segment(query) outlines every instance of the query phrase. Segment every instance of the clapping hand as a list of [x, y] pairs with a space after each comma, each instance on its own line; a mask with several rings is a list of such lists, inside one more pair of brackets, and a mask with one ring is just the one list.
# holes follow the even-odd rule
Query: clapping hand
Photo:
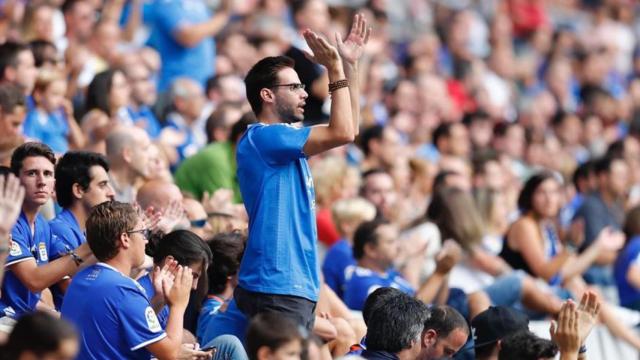
[[325, 39], [310, 29], [303, 31], [303, 35], [313, 54], [305, 53], [306, 56], [309, 60], [322, 65], [326, 67], [329, 71], [341, 69], [341, 60], [337, 49], [333, 46]]
[[345, 40], [343, 41], [339, 33], [335, 34], [338, 53], [344, 62], [351, 65], [355, 65], [358, 61], [364, 52], [364, 48], [368, 41], [372, 30], [371, 27], [367, 27], [367, 22], [363, 14], [356, 14], [354, 17], [351, 29]]
[[583, 293], [578, 309], [577, 307], [578, 315], [578, 323], [581, 343], [582, 345], [595, 325], [597, 323], [601, 304], [594, 292], [588, 291]]
[[560, 349], [561, 354], [576, 357], [582, 344], [579, 330], [580, 324], [579, 319], [579, 313], [574, 302], [572, 300], [568, 300], [563, 304], [558, 317], [558, 322], [552, 321], [550, 328], [550, 335], [552, 340], [557, 344]]
[[0, 236], [4, 237], [10, 233], [20, 213], [24, 197], [25, 190], [20, 184], [20, 180], [12, 174], [8, 174], [7, 176], [0, 176]]

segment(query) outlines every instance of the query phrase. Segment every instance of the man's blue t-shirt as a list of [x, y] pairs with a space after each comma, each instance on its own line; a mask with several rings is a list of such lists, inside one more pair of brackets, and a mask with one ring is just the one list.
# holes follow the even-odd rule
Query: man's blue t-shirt
[[[150, 302], [155, 295], [155, 291], [152, 280], [149, 273], [138, 280], [138, 282], [142, 287], [145, 291], [146, 295]], [[166, 328], [167, 323], [169, 315], [169, 307], [166, 305], [156, 314], [161, 325], [163, 329]]]
[[143, 127], [151, 139], [155, 139], [159, 136], [162, 129], [162, 126], [157, 118], [151, 109], [147, 106], [140, 106], [137, 111], [134, 110], [130, 107], [127, 108], [129, 115], [135, 124], [138, 126], [141, 126], [137, 124], [143, 124], [142, 129]]
[[627, 281], [627, 273], [629, 268], [633, 265], [640, 265], [640, 236], [636, 236], [632, 238], [621, 252], [618, 257], [614, 267], [614, 275], [618, 291], [621, 306], [629, 307], [640, 301], [640, 289], [635, 287]]
[[380, 274], [369, 269], [356, 266], [348, 270], [348, 278], [345, 287], [344, 299], [345, 303], [350, 309], [361, 311], [369, 294], [381, 287], [393, 287], [411, 296], [415, 296], [415, 290], [399, 273], [394, 270], [389, 270], [384, 274]]
[[188, 77], [198, 81], [203, 87], [208, 78], [214, 75], [215, 53], [215, 44], [213, 36], [206, 37], [193, 47], [185, 47], [176, 41], [175, 37], [178, 30], [183, 26], [203, 23], [211, 19], [211, 14], [204, 0], [160, 0], [155, 2], [153, 21], [153, 45], [156, 46], [162, 60], [158, 90], [162, 92], [166, 91], [175, 79], [179, 77]]
[[143, 359], [151, 359], [151, 353], [144, 348], [167, 337], [151, 306], [143, 288], [134, 280], [105, 263], [99, 263], [83, 270], [74, 277], [67, 291], [62, 308], [62, 317], [74, 324], [78, 330], [80, 337], [80, 350], [77, 360], [94, 359], [114, 360]]
[[23, 128], [24, 135], [28, 137], [36, 139], [46, 144], [57, 154], [63, 154], [68, 151], [69, 145], [67, 137], [70, 131], [66, 120], [61, 112], [47, 113], [37, 109], [33, 109], [27, 113], [24, 123]]
[[330, 248], [326, 255], [322, 267], [322, 271], [325, 283], [342, 299], [344, 295], [344, 287], [346, 279], [345, 271], [347, 267], [357, 264], [352, 254], [352, 248], [346, 239], [341, 239]]
[[252, 292], [303, 297], [312, 301], [317, 301], [319, 290], [319, 269], [317, 261], [317, 233], [315, 217], [315, 195], [312, 177], [303, 148], [309, 136], [311, 128], [299, 128], [286, 124], [256, 124], [249, 127], [237, 146], [237, 171], [240, 189], [249, 218], [249, 237], [239, 272], [239, 287]]
[[31, 292], [18, 278], [10, 269], [12, 265], [31, 259], [35, 260], [37, 265], [40, 266], [49, 263], [49, 256], [62, 251], [55, 244], [49, 225], [45, 219], [40, 215], [36, 215], [33, 235], [26, 215], [22, 211], [19, 217], [11, 232], [12, 241], [8, 258], [7, 257], [5, 268], [7, 269], [2, 287], [2, 291], [0, 299], [0, 317], [7, 316], [17, 318], [34, 310], [40, 298], [41, 294]]
[[[49, 259], [55, 260], [65, 254], [67, 251], [75, 249], [86, 242], [86, 237], [73, 213], [67, 209], [63, 209], [54, 219], [49, 222], [49, 225], [52, 233], [59, 243], [58, 245], [67, 250], [64, 252], [51, 254]], [[61, 309], [64, 294], [58, 286], [54, 284], [51, 289], [56, 309]]]
[[198, 339], [203, 347], [217, 337], [223, 335], [232, 335], [237, 337], [240, 341], [244, 343], [249, 321], [246, 316], [237, 306], [235, 300], [232, 299], [224, 312], [220, 312], [214, 317], [211, 320]]
[[217, 316], [221, 306], [224, 304], [224, 300], [218, 296], [209, 295], [205, 300], [202, 305], [199, 315], [197, 323], [197, 327], [196, 336], [200, 344], [203, 345], [204, 343], [203, 341], [204, 335], [211, 323], [213, 319]]

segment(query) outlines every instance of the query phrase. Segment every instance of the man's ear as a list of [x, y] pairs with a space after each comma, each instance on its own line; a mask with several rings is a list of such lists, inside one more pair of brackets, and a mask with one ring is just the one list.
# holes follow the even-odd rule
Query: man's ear
[[128, 233], [124, 232], [120, 234], [120, 244], [123, 249], [128, 249], [131, 245], [131, 240]]
[[126, 161], [124, 162], [130, 163], [131, 161], [132, 155], [131, 148], [128, 146], [126, 146], [122, 148], [122, 158]]
[[425, 346], [429, 347], [434, 345], [437, 339], [437, 333], [434, 329], [429, 329], [424, 332], [423, 339], [423, 346]]
[[271, 90], [267, 88], [262, 88], [259, 93], [261, 98], [263, 102], [268, 103], [273, 103], [275, 96], [272, 90]]
[[83, 197], [84, 192], [82, 188], [79, 183], [74, 183], [72, 186], [72, 194], [75, 198], [82, 199]]
[[256, 355], [258, 360], [267, 360], [271, 358], [272, 353], [268, 346], [261, 346], [258, 350]]

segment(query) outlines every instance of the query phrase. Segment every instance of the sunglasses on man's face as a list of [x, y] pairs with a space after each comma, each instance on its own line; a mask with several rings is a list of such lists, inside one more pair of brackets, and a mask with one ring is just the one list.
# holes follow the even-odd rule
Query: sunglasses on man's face
[[207, 223], [207, 219], [206, 218], [204, 219], [191, 220], [190, 223], [191, 227], [196, 228], [203, 228], [205, 227]]

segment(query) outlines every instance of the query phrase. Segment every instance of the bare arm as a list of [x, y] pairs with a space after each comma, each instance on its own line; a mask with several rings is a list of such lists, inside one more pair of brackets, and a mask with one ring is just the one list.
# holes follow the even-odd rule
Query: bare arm
[[347, 37], [343, 42], [339, 34], [336, 32], [336, 41], [339, 53], [342, 60], [346, 77], [349, 82], [349, 86], [354, 134], [358, 136], [359, 130], [360, 108], [360, 91], [359, 64], [359, 60], [364, 52], [364, 48], [369, 38], [371, 32], [371, 28], [367, 26], [366, 20], [362, 14], [355, 14], [350, 32]]
[[622, 232], [614, 231], [610, 228], [607, 227], [602, 229], [598, 236], [590, 246], [572, 261], [565, 264], [561, 270], [562, 278], [568, 278], [581, 275], [591, 266], [595, 263], [601, 254], [606, 253], [615, 253], [624, 245], [624, 236]]
[[9, 254], [11, 244], [10, 237], [10, 233], [19, 215], [24, 196], [24, 188], [20, 185], [19, 180], [12, 174], [5, 176], [0, 176], [0, 284], [1, 286], [4, 273], [4, 265]]
[[[7, 268], [12, 271], [21, 282], [26, 287], [33, 292], [39, 292], [58, 282], [66, 276], [75, 274], [78, 271], [79, 267], [70, 255], [67, 255], [41, 266], [37, 265], [35, 259], [31, 258], [11, 265]], [[91, 255], [91, 250], [86, 242], [75, 250], [80, 258], [85, 259]]]
[[565, 251], [562, 252], [551, 259], [547, 259], [544, 253], [537, 224], [531, 220], [524, 218], [516, 222], [512, 227], [507, 235], [508, 243], [513, 249], [519, 251], [534, 275], [542, 278], [548, 281], [556, 274], [558, 273], [567, 260], [571, 258], [571, 254]]
[[179, 28], [174, 34], [175, 40], [182, 46], [189, 48], [197, 46], [200, 42], [206, 38], [215, 36], [228, 22], [230, 15], [227, 9], [223, 8], [217, 11], [215, 15], [205, 22], [197, 24], [185, 25]]
[[181, 347], [183, 328], [183, 318], [188, 302], [193, 280], [193, 276], [190, 269], [186, 267], [179, 266], [177, 270], [175, 281], [171, 284], [167, 281], [164, 283], [170, 310], [165, 331], [168, 336], [161, 340], [147, 346], [147, 349], [160, 360], [171, 359], [175, 359], [180, 351]]
[[[331, 110], [329, 124], [325, 125], [316, 126], [311, 129], [309, 137], [303, 148], [304, 153], [308, 156], [312, 156], [353, 141], [355, 136], [352, 124], [352, 117], [350, 95], [347, 88], [341, 88], [334, 91], [332, 94]], [[342, 65], [341, 60], [335, 47], [331, 46], [327, 41], [308, 29], [304, 34], [307, 42], [314, 53], [313, 60], [325, 66], [327, 69], [330, 82], [335, 82], [339, 80], [346, 79]]]

